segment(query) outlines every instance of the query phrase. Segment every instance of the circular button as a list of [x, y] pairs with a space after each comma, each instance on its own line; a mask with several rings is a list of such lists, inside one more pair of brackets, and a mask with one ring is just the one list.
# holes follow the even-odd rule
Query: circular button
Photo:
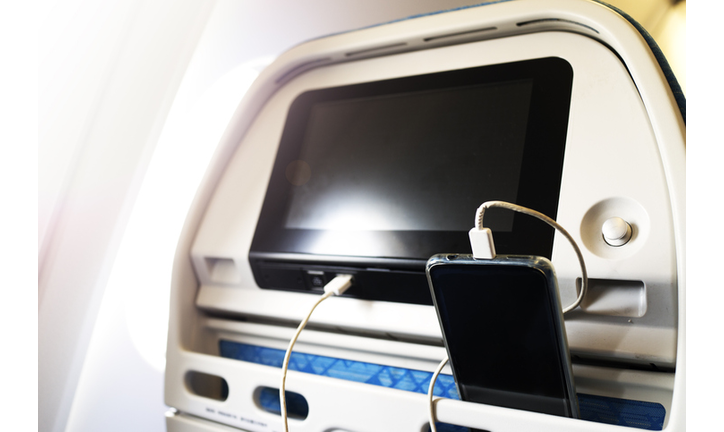
[[626, 244], [632, 238], [632, 229], [629, 223], [619, 217], [612, 217], [605, 221], [602, 227], [602, 233], [604, 241], [611, 246], [618, 247]]

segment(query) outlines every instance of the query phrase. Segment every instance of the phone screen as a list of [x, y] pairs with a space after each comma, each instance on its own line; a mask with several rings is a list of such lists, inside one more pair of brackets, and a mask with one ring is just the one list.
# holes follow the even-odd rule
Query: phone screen
[[540, 269], [519, 265], [478, 264], [449, 264], [433, 266], [429, 269], [430, 281], [454, 376], [463, 400], [570, 417], [576, 415], [571, 407], [569, 361], [563, 333], [556, 288], [550, 286], [549, 280], [556, 280]]

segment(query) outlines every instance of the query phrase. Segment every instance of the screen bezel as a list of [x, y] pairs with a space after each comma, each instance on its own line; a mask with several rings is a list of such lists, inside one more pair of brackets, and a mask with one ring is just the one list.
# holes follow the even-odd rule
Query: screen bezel
[[[444, 251], [471, 252], [466, 231], [356, 231], [334, 232], [312, 229], [293, 229], [285, 227], [285, 218], [292, 184], [286, 179], [285, 169], [299, 154], [311, 109], [314, 103], [422, 91], [525, 80], [531, 80], [533, 84], [520, 178], [517, 203], [535, 209], [555, 218], [558, 205], [571, 95], [573, 71], [569, 63], [560, 57], [544, 58], [419, 75], [307, 91], [296, 98], [289, 109], [268, 188], [251, 247], [250, 255], [272, 257], [277, 254], [287, 256], [294, 254], [340, 257], [339, 261], [344, 262], [344, 257], [416, 260], [422, 266], [429, 256]], [[495, 233], [497, 249], [504, 253], [514, 252], [551, 257], [554, 230], [534, 219], [516, 213], [513, 217], [513, 231]], [[331, 233], [342, 240], [329, 247], [324, 241]], [[474, 210], [471, 208], [471, 227]]]

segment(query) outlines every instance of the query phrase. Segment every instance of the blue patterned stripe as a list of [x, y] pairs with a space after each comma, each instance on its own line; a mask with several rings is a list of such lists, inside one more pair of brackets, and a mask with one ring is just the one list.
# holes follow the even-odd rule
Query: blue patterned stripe
[[[289, 369], [302, 372], [419, 393], [427, 394], [430, 380], [433, 374], [429, 372], [303, 353], [293, 352], [290, 358]], [[591, 395], [578, 393], [578, 397], [582, 419], [602, 423], [633, 427], [649, 430], [662, 430], [665, 416], [665, 409], [661, 404]], [[281, 368], [285, 354], [284, 350], [228, 341], [220, 340], [219, 345], [221, 357], [228, 358]], [[452, 375], [441, 374], [436, 381], [434, 395], [460, 400]], [[438, 430], [463, 432], [469, 429], [456, 426], [440, 424]], [[278, 399], [268, 398], [271, 404], [275, 404], [278, 412]]]
[[[369, 363], [301, 353], [294, 351], [290, 358], [289, 370], [302, 372], [391, 388], [427, 394], [430, 380], [433, 374], [429, 372]], [[222, 357], [230, 358], [269, 366], [282, 367], [285, 351], [283, 350], [221, 340], [219, 344]], [[436, 383], [434, 395], [454, 399], [460, 399], [452, 376], [440, 374]]]

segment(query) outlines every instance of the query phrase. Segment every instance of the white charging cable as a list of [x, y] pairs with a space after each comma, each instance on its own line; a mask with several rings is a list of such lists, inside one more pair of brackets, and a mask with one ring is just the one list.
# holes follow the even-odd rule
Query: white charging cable
[[571, 311], [580, 305], [587, 291], [588, 285], [588, 279], [586, 266], [581, 252], [577, 244], [571, 235], [559, 224], [551, 218], [537, 211], [518, 205], [502, 201], [489, 201], [482, 204], [476, 211], [475, 228], [470, 230], [469, 235], [474, 258], [481, 259], [491, 259], [495, 257], [495, 250], [490, 229], [484, 227], [483, 223], [484, 213], [488, 208], [497, 207], [519, 212], [540, 219], [556, 229], [570, 242], [577, 256], [581, 268], [582, 276], [581, 288], [577, 298], [572, 304], [562, 310], [564, 314]]
[[331, 281], [324, 286], [324, 293], [320, 299], [314, 304], [308, 314], [299, 325], [296, 332], [291, 340], [283, 361], [281, 383], [279, 392], [280, 394], [280, 406], [285, 432], [288, 432], [288, 419], [285, 392], [285, 385], [287, 372], [291, 354], [294, 346], [300, 334], [308, 322], [317, 306], [323, 301], [333, 295], [342, 295], [352, 284], [352, 275], [338, 275]]
[[[477, 209], [475, 219], [475, 227], [468, 231], [474, 258], [479, 259], [494, 259], [496, 254], [491, 230], [483, 225], [484, 214], [487, 209], [494, 207], [503, 208], [535, 217], [547, 223], [560, 232], [569, 241], [576, 253], [582, 272], [582, 280], [580, 292], [576, 300], [563, 310], [563, 314], [570, 312], [580, 305], [587, 291], [588, 285], [588, 278], [585, 263], [581, 251], [572, 236], [556, 221], [540, 212], [518, 205], [502, 201], [489, 201], [484, 203]], [[434, 385], [438, 375], [449, 359], [447, 355], [439, 364], [431, 380], [428, 393], [429, 419], [431, 432], [436, 432], [433, 395]]]
[[431, 379], [428, 392], [429, 421], [430, 425], [431, 432], [437, 432], [435, 421], [435, 412], [434, 407], [433, 394], [434, 386], [438, 377], [442, 370], [449, 360], [447, 356], [440, 362]]

